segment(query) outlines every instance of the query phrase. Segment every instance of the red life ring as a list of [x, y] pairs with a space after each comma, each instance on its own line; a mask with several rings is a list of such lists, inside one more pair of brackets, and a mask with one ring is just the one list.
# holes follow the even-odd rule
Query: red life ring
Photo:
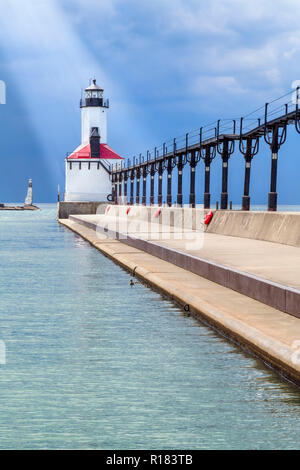
[[110, 207], [109, 205], [106, 209], [106, 213], [109, 212], [110, 208]]
[[128, 207], [126, 210], [126, 214], [128, 215], [130, 211], [131, 207]]
[[154, 216], [156, 219], [161, 213], [161, 209], [159, 208], [156, 212]]
[[207, 225], [209, 224], [213, 216], [213, 212], [211, 211], [209, 211], [206, 215], [204, 219], [204, 224]]

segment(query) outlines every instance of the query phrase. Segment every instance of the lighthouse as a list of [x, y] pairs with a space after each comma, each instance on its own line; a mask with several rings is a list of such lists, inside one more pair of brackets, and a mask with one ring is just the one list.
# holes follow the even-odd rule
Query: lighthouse
[[107, 143], [107, 112], [109, 108], [109, 103], [108, 99], [104, 99], [104, 90], [96, 82], [95, 78], [91, 85], [85, 89], [85, 96], [80, 100], [81, 116], [81, 144], [69, 155], [65, 158], [65, 201], [71, 201], [82, 202], [86, 201], [107, 202], [111, 197], [112, 188], [111, 177], [111, 168], [116, 163], [121, 164], [123, 158], [114, 151]]

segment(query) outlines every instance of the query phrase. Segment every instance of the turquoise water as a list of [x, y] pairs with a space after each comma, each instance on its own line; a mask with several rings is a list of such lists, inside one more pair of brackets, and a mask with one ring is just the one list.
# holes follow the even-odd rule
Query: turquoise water
[[73, 233], [56, 224], [56, 205], [43, 205], [41, 212], [0, 212], [0, 339], [6, 343], [6, 365], [0, 365], [0, 448], [15, 449], [65, 448], [70, 449], [241, 449], [300, 448], [300, 392], [240, 350], [194, 319], [183, 314], [181, 310], [155, 292], [141, 284], [129, 287], [130, 275]]

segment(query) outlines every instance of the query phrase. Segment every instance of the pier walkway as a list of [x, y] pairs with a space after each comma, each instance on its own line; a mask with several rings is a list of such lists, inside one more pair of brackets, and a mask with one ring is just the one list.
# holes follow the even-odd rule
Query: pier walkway
[[[71, 215], [69, 219], [60, 220], [61, 223], [86, 239], [102, 252], [127, 269], [183, 306], [187, 311], [213, 326], [224, 335], [261, 358], [267, 364], [292, 381], [300, 385], [300, 353], [298, 358], [300, 342], [299, 296], [300, 292], [299, 271], [300, 251], [298, 247], [257, 240], [207, 233], [198, 234], [202, 246], [191, 251], [188, 244], [192, 243], [196, 245], [195, 231], [187, 229], [183, 232], [185, 239], [177, 240], [178, 230], [175, 226], [169, 228], [161, 226], [157, 239], [151, 234], [131, 228], [126, 239], [119, 240], [114, 235], [108, 220], [116, 217], [105, 215]], [[290, 315], [286, 313], [286, 307], [294, 311]], [[265, 301], [258, 301], [257, 297], [265, 297]], [[230, 287], [230, 282], [234, 283], [234, 288]]]
[[[282, 311], [300, 317], [300, 250], [298, 246], [293, 246], [261, 240], [211, 233], [192, 229], [193, 224], [185, 224], [186, 228], [182, 229], [182, 221], [174, 220], [172, 224], [163, 224], [153, 221], [153, 217], [148, 218], [149, 210], [141, 208], [137, 218], [133, 216], [130, 222], [124, 216], [127, 206], [119, 207], [120, 214], [114, 215], [115, 209], [111, 210], [112, 214], [70, 216], [70, 218], [96, 230], [100, 237], [103, 229], [111, 238], [118, 237], [126, 244], [141, 249], [146, 252], [217, 283], [253, 298]], [[300, 214], [293, 221], [300, 219]], [[173, 208], [164, 210], [171, 212]]]
[[[173, 231], [166, 231], [156, 234], [132, 230], [129, 228], [131, 236], [143, 240], [147, 240], [159, 242], [159, 245], [196, 257], [212, 261], [216, 263], [256, 275], [276, 283], [282, 284], [300, 290], [300, 248], [291, 246], [259, 240], [209, 233], [197, 234], [196, 232], [187, 230], [186, 236], [181, 239], [173, 239]], [[78, 216], [71, 216], [71, 219], [78, 220], [82, 223], [86, 222], [87, 224], [94, 225], [95, 229], [100, 227], [105, 220], [102, 215], [82, 215]], [[189, 245], [196, 245], [190, 249]], [[166, 239], [169, 233], [171, 238]]]

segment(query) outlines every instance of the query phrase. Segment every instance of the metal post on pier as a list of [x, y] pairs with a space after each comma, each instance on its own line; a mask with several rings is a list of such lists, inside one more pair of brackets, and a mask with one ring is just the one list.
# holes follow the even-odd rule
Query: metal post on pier
[[155, 163], [151, 163], [150, 172], [150, 205], [154, 205], [154, 186], [155, 168]]
[[204, 209], [209, 209], [210, 207], [210, 197], [211, 199], [210, 190], [210, 173], [211, 159], [210, 157], [211, 149], [215, 149], [215, 147], [206, 146], [204, 151], [205, 153], [204, 157], [205, 171], [204, 192]]
[[221, 203], [221, 209], [227, 209], [228, 207], [228, 162], [229, 158], [228, 149], [228, 140], [225, 140], [223, 144], [223, 149], [221, 154], [222, 160], [222, 182]]
[[190, 164], [190, 186], [189, 203], [192, 208], [196, 207], [195, 206], [195, 178], [196, 166], [200, 159], [200, 149], [198, 153], [196, 153], [196, 150], [191, 150], [189, 158], [188, 156], [188, 160]]
[[113, 174], [113, 183], [114, 188], [113, 193], [113, 198], [114, 204], [118, 204], [118, 175], [115, 167], [115, 172]]
[[177, 198], [177, 202], [178, 206], [182, 206], [183, 199], [182, 192], [182, 176], [183, 166], [182, 159], [183, 159], [182, 155], [179, 155], [177, 160], [178, 176], [178, 183]]
[[161, 159], [158, 163], [158, 205], [161, 206], [162, 206], [162, 190], [163, 166], [163, 162]]
[[[254, 156], [258, 153], [259, 147], [259, 137], [253, 138], [250, 135], [243, 139], [243, 118], [241, 118], [240, 123], [240, 134], [239, 149], [244, 157], [245, 161], [244, 186], [244, 193], [242, 199], [242, 210], [246, 211], [250, 211], [250, 181], [251, 163]], [[258, 126], [260, 126], [260, 118], [258, 121]]]
[[204, 189], [204, 209], [210, 209], [211, 198], [210, 189], [210, 177], [211, 165], [212, 161], [216, 156], [216, 147], [211, 145], [209, 145], [205, 147], [204, 154], [205, 174]]
[[135, 172], [134, 168], [132, 168], [130, 174], [130, 205], [134, 205], [134, 184]]
[[128, 172], [125, 168], [123, 179], [124, 179], [124, 194], [125, 204], [129, 203], [128, 202], [127, 197], [127, 186], [128, 176]]
[[251, 154], [252, 144], [252, 139], [247, 139], [246, 149], [245, 160], [245, 165], [244, 186], [244, 194], [242, 198], [242, 210], [249, 211], [250, 209], [250, 197], [249, 193], [250, 189], [250, 180], [251, 162], [252, 158]]
[[271, 211], [276, 211], [277, 209], [277, 176], [278, 156], [278, 152], [279, 148], [277, 144], [278, 140], [278, 127], [277, 125], [274, 129], [273, 137], [273, 141], [271, 149], [272, 153], [271, 166], [271, 170], [270, 191], [268, 197], [268, 210]]
[[137, 166], [136, 171], [136, 204], [139, 205], [140, 201], [140, 183], [141, 171], [140, 166]]
[[122, 195], [122, 188], [123, 174], [121, 170], [119, 173], [119, 201], [121, 201]]
[[[216, 157], [216, 145], [206, 145], [202, 148], [202, 127], [200, 130], [200, 156], [204, 163], [205, 168], [204, 185], [204, 209], [210, 209], [210, 202], [211, 197], [210, 192], [210, 172], [211, 164], [212, 160]], [[217, 131], [215, 127], [215, 136], [217, 135]]]
[[198, 153], [196, 155], [196, 150], [193, 149], [188, 155], [188, 134], [186, 134], [186, 148], [187, 160], [190, 164], [190, 186], [189, 203], [192, 208], [196, 207], [195, 206], [195, 176], [196, 166], [200, 159], [201, 150], [202, 131], [202, 127], [200, 130], [200, 145]]
[[[157, 149], [155, 146], [154, 153], [154, 168], [158, 173], [158, 205], [161, 206], [162, 204], [162, 180], [163, 176], [164, 164], [163, 159], [157, 160], [158, 152], [157, 154]], [[151, 180], [151, 201], [153, 200], [154, 203], [154, 180], [155, 179]]]
[[183, 158], [182, 154], [178, 155], [176, 155], [176, 140], [174, 137], [173, 146], [173, 152], [174, 160], [176, 163], [178, 171], [178, 178], [177, 197], [177, 205], [181, 207], [183, 202], [182, 187], [182, 180], [183, 162]]
[[112, 202], [115, 203], [115, 173], [113, 171], [113, 167], [112, 169], [111, 177], [112, 187]]
[[[169, 156], [168, 158], [167, 156], [167, 206], [171, 207], [172, 205], [172, 173], [173, 169], [176, 164], [175, 160], [173, 156]], [[164, 143], [164, 156], [166, 153], [166, 147]]]
[[[149, 165], [145, 164], [142, 169], [143, 187], [142, 201], [142, 205], [146, 206], [146, 201], [147, 183], [148, 166]], [[147, 158], [148, 160], [148, 155]]]
[[[267, 118], [268, 119], [267, 112], [268, 114], [268, 103], [266, 103], [265, 108], [265, 115], [264, 136], [265, 142], [270, 146], [271, 152], [271, 172], [270, 187], [270, 191], [268, 195], [268, 211], [277, 211], [277, 174], [278, 156], [278, 152], [282, 144], [285, 142], [287, 134], [287, 121], [282, 121], [268, 126]], [[288, 112], [288, 105], [284, 105], [286, 106], [286, 115]]]
[[192, 150], [190, 156], [190, 187], [189, 202], [190, 206], [194, 208], [195, 206], [195, 180], [196, 158], [196, 154], [195, 150]]
[[[220, 209], [228, 209], [228, 162], [230, 157], [234, 150], [234, 141], [228, 138], [224, 137], [221, 143], [219, 139], [220, 133], [219, 134], [220, 126], [220, 119], [217, 125], [217, 152], [221, 155], [222, 161], [222, 185], [221, 200]], [[235, 134], [235, 119], [233, 122], [233, 134]]]

